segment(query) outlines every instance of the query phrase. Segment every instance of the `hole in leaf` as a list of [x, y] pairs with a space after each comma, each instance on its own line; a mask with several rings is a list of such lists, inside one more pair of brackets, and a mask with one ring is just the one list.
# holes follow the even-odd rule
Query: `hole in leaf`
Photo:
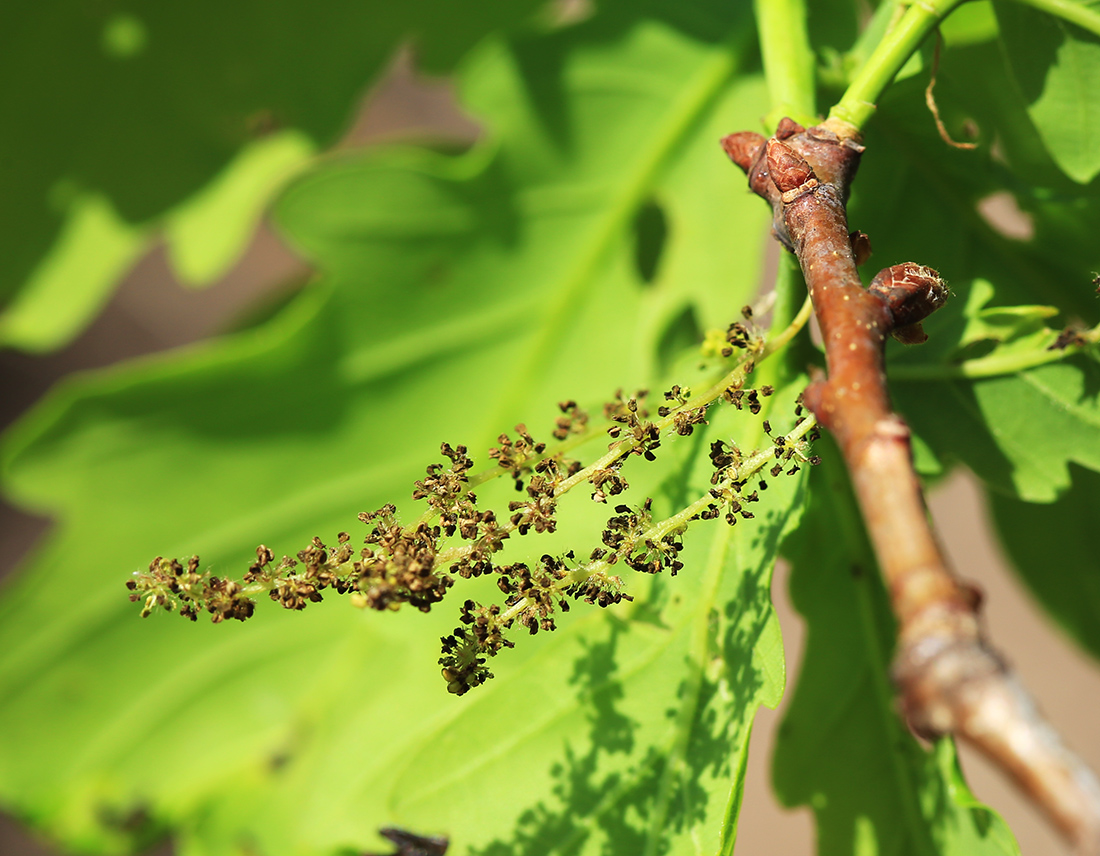
[[139, 55], [144, 52], [148, 40], [146, 27], [140, 19], [132, 15], [124, 14], [115, 14], [105, 24], [101, 38], [101, 47], [106, 55], [115, 59], [128, 59]]
[[1034, 237], [1035, 229], [1032, 216], [1020, 208], [1015, 197], [1007, 191], [1000, 191], [985, 197], [977, 203], [977, 210], [990, 227], [1001, 235], [1012, 240], [1029, 241]]
[[658, 367], [662, 375], [672, 370], [674, 362], [687, 350], [698, 347], [704, 336], [704, 332], [697, 318], [694, 307], [686, 306], [680, 313], [672, 318], [661, 335], [657, 347]]
[[650, 199], [639, 209], [634, 222], [635, 244], [635, 264], [638, 274], [645, 283], [652, 283], [656, 275], [667, 238], [668, 230], [667, 219], [663, 209], [655, 200]]

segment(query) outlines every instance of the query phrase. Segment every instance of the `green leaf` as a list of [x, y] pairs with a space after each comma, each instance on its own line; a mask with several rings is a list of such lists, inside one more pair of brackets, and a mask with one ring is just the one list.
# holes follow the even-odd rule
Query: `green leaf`
[[170, 261], [176, 274], [185, 284], [202, 285], [212, 283], [232, 266], [252, 236], [267, 204], [295, 173], [306, 166], [316, 147], [305, 134], [292, 130], [277, 133], [244, 147], [225, 170], [200, 191], [175, 209], [167, 219], [165, 233]]
[[1088, 184], [1100, 171], [1100, 38], [1072, 24], [1019, 3], [997, 2], [995, 8], [1006, 55], [1013, 79], [1027, 104], [1028, 112], [1053, 159], [1068, 176], [1082, 184]]
[[968, 44], [979, 44], [995, 40], [998, 35], [998, 28], [992, 2], [970, 2], [953, 9], [940, 28], [944, 43], [949, 49]]
[[64, 226], [52, 251], [31, 274], [25, 286], [0, 314], [0, 345], [36, 352], [48, 351], [59, 347], [72, 339], [106, 302], [116, 283], [138, 257], [151, 246], [151, 237], [147, 228], [131, 226], [120, 219], [108, 200], [97, 194], [79, 194], [70, 204]]
[[[1091, 327], [1099, 320], [1092, 272], [1100, 270], [1100, 248], [1092, 237], [1100, 227], [1095, 188], [1069, 182], [1050, 159], [1015, 88], [1004, 86], [1004, 60], [996, 43], [951, 46], [944, 54], [935, 94], [941, 111], [956, 138], [970, 119], [980, 128], [979, 149], [960, 153], [940, 142], [923, 103], [922, 81], [901, 83], [889, 93], [867, 135], [868, 147], [854, 191], [853, 229], [870, 222], [875, 266], [913, 260], [933, 266], [945, 276], [955, 296], [924, 324], [931, 341], [915, 348], [890, 347], [887, 357], [892, 396], [914, 432], [915, 457], [920, 471], [934, 476], [961, 462], [989, 484], [995, 506], [1013, 508], [1018, 525], [1008, 535], [1012, 544], [1041, 529], [1019, 529], [1025, 514], [1070, 506], [1028, 506], [1016, 501], [1051, 503], [1071, 487], [1073, 464], [1100, 470], [1100, 407], [1097, 402], [1098, 366], [1088, 353], [1039, 367], [1036, 362], [1067, 355], [1046, 350], [1056, 337], [1055, 330], [1072, 321]], [[1031, 236], [1023, 238], [1002, 234], [982, 215], [981, 203], [1005, 188]], [[1060, 623], [1084, 627], [1086, 595], [1074, 620], [1067, 616], [1066, 594], [1056, 580], [1034, 585], [1038, 597]], [[1026, 577], [1049, 576], [1050, 560], [1010, 547]], [[993, 139], [1006, 159], [993, 158]], [[988, 376], [966, 378], [965, 372], [980, 370]], [[1087, 589], [1071, 569], [1067, 578]]]
[[[868, 278], [881, 266], [916, 258], [943, 273], [957, 298], [930, 319], [929, 324], [944, 325], [963, 308], [973, 279], [986, 279], [997, 290], [993, 305], [1048, 304], [1086, 319], [1096, 314], [1095, 293], [1089, 282], [1100, 261], [1100, 249], [1089, 237], [1100, 223], [1095, 203], [1096, 189], [1071, 183], [1049, 166], [1049, 157], [1031, 147], [1027, 136], [1030, 125], [1021, 106], [1005, 96], [1003, 57], [996, 42], [955, 46], [943, 53], [935, 91], [938, 108], [954, 138], [966, 139], [976, 127], [978, 148], [969, 152], [952, 148], [940, 138], [925, 102], [926, 77], [902, 81], [887, 92], [866, 135], [867, 149], [854, 185], [851, 212], [852, 226], [869, 231], [875, 252], [867, 271]], [[987, 199], [1008, 190], [1029, 238], [1014, 238], [993, 227], [980, 208]], [[934, 339], [929, 345], [907, 350], [913, 360], [928, 361], [927, 351], [940, 345]], [[1007, 163], [993, 153], [993, 140], [1003, 141], [1013, 159]]]
[[985, 280], [977, 279], [972, 283], [963, 312], [965, 325], [958, 339], [958, 347], [962, 349], [979, 342], [989, 342], [1001, 345], [1008, 343], [1019, 343], [1023, 338], [1025, 347], [1035, 347], [1031, 341], [1035, 334], [1041, 334], [1043, 342], [1039, 349], [1049, 344], [1050, 330], [1044, 321], [1057, 315], [1058, 311], [1055, 307], [1043, 306], [986, 306], [996, 293], [992, 284]]
[[830, 449], [824, 464], [811, 473], [811, 500], [798, 532], [783, 549], [792, 562], [791, 598], [808, 623], [806, 654], [791, 705], [779, 729], [772, 774], [778, 797], [788, 806], [810, 805], [817, 820], [818, 853], [869, 856], [934, 856], [1020, 853], [1011, 832], [995, 812], [975, 800], [960, 776], [950, 741], [942, 739], [931, 752], [919, 746], [897, 714], [894, 693], [888, 675], [895, 638], [895, 623], [836, 451]]
[[[13, 131], [0, 138], [0, 234], [5, 235], [5, 264], [0, 275], [0, 305], [11, 305], [2, 343], [35, 350], [57, 347], [70, 340], [99, 308], [137, 250], [108, 252], [132, 230], [145, 231], [167, 218], [178, 242], [173, 254], [185, 279], [210, 281], [242, 252], [257, 211], [271, 199], [280, 166], [258, 162], [276, 145], [262, 139], [272, 128], [285, 130], [312, 147], [327, 146], [342, 131], [362, 91], [379, 75], [404, 41], [412, 40], [426, 69], [445, 72], [486, 33], [517, 27], [540, 5], [536, 0], [489, 0], [473, 15], [459, 4], [428, 0], [391, 4], [336, 3], [320, 7], [299, 1], [165, 4], [143, 0], [122, 10], [112, 5], [92, 7], [70, 0], [48, 8], [28, 4], [10, 12], [0, 37], [0, 79], [19, 82], [0, 90], [0, 113]], [[91, 201], [122, 218], [109, 234], [110, 246], [101, 248], [86, 221]], [[54, 303], [55, 271], [65, 271], [66, 307], [54, 316], [34, 308]], [[176, 217], [171, 212], [214, 180], [218, 185]], [[196, 238], [216, 233], [218, 242], [197, 247]]]
[[1085, 469], [1072, 467], [1072, 487], [1054, 502], [1047, 504], [1024, 503], [996, 491], [987, 491], [987, 503], [1002, 544], [1019, 576], [1060, 626], [1084, 648], [1100, 658], [1100, 632], [1095, 617], [1100, 607], [1100, 573], [1093, 535], [1100, 495], [1100, 474]]
[[[731, 852], [751, 717], [759, 703], [776, 704], [783, 684], [782, 647], [767, 591], [778, 540], [797, 518], [801, 492], [797, 478], [773, 483], [752, 522], [693, 524], [688, 565], [676, 580], [629, 581], [640, 598], [633, 608], [567, 616], [558, 633], [522, 640], [494, 665], [498, 679], [460, 699], [448, 696], [437, 671], [438, 639], [456, 623], [446, 604], [430, 614], [365, 615], [333, 603], [292, 615], [262, 604], [258, 618], [242, 626], [190, 626], [172, 615], [139, 621], [121, 586], [125, 575], [157, 555], [201, 554], [223, 574], [245, 567], [257, 542], [291, 553], [314, 535], [345, 530], [356, 512], [405, 497], [444, 439], [481, 450], [516, 420], [548, 427], [565, 397], [595, 406], [614, 389], [653, 384], [674, 365], [679, 340], [725, 323], [755, 292], [760, 262], [741, 242], [763, 234], [768, 216], [714, 143], [730, 128], [750, 127], [765, 110], [763, 82], [746, 67], [747, 21], [723, 6], [679, 6], [671, 20], [624, 5], [575, 28], [482, 48], [460, 71], [463, 99], [490, 131], [484, 144], [460, 157], [407, 149], [335, 158], [298, 181], [275, 211], [280, 225], [325, 275], [269, 324], [227, 340], [68, 382], [7, 437], [3, 459], [8, 495], [58, 518], [57, 530], [0, 604], [1, 800], [73, 848], [117, 852], [170, 827], [184, 856], [251, 850], [271, 855], [379, 849], [375, 830], [390, 823], [453, 836], [455, 852], [499, 852], [500, 842], [529, 841], [528, 851], [613, 852]], [[651, 494], [667, 513], [710, 486], [704, 434], [665, 442], [656, 464], [630, 463], [631, 503]], [[598, 546], [603, 520], [587, 497], [573, 494], [563, 506], [559, 533], [512, 546], [509, 556]], [[715, 435], [765, 443], [755, 417], [732, 410], [715, 418]], [[798, 386], [790, 386], [773, 418], [780, 427]], [[485, 488], [483, 502], [511, 490], [500, 480]], [[496, 589], [474, 583], [468, 596], [491, 599]], [[665, 228], [639, 226], [656, 206]]]
[[1096, 393], [1100, 379], [1100, 366], [1092, 358], [1081, 356], [1065, 362], [1044, 366], [1016, 374], [971, 381], [951, 381], [934, 384], [897, 384], [898, 396], [906, 401], [906, 418], [925, 443], [942, 452], [945, 460], [963, 462], [990, 485], [1030, 502], [1050, 502], [1070, 486], [1069, 462], [1100, 471], [1100, 405]]
[[[1060, 361], [1096, 344], [1100, 329], [1084, 330], [1079, 327], [1057, 330], [1046, 326], [1045, 320], [1060, 314], [1054, 307], [1030, 305], [1016, 306], [986, 306], [995, 293], [991, 283], [980, 278], [973, 280], [961, 315], [954, 316], [950, 327], [940, 326], [941, 343], [927, 350], [945, 360], [939, 363], [909, 360], [906, 353], [892, 365], [891, 376], [895, 381], [931, 381], [968, 378], [976, 379], [1007, 375]], [[949, 354], [943, 355], [944, 345], [954, 340], [958, 342]], [[1071, 332], [1073, 337], [1064, 339]]]
[[[393, 664], [363, 674], [361, 661], [347, 671], [352, 684], [313, 726], [308, 751], [288, 764], [285, 771], [213, 808], [188, 840], [201, 853], [246, 831], [264, 852], [285, 853], [285, 841], [301, 842], [302, 849], [369, 843], [372, 830], [385, 822], [448, 833], [456, 853], [635, 853], [650, 851], [732, 853], [751, 719], [758, 703], [777, 704], [783, 683], [782, 643], [767, 592], [780, 534], [796, 520], [800, 480], [786, 478], [771, 488], [758, 519], [731, 529], [722, 523], [689, 534], [685, 571], [674, 580], [655, 579], [655, 588], [634, 609], [573, 616], [548, 639], [518, 640], [523, 663], [498, 661], [498, 678], [457, 704], [441, 704], [437, 677], [394, 692]], [[361, 753], [347, 751], [348, 734], [378, 734], [380, 722], [391, 722], [385, 742], [366, 742]], [[291, 809], [303, 793], [309, 793], [318, 813], [304, 819]], [[665, 489], [682, 495], [685, 483], [676, 475]]]
[[[924, 79], [902, 81], [890, 89], [866, 135], [867, 148], [853, 191], [850, 225], [868, 231], [875, 251], [868, 279], [877, 267], [913, 260], [939, 270], [955, 296], [923, 325], [931, 338], [925, 346], [905, 347], [890, 342], [887, 361], [893, 399], [914, 431], [919, 466], [934, 475], [961, 461], [991, 485], [1030, 500], [1049, 501], [1069, 485], [1068, 462], [1100, 467], [1095, 390], [1096, 363], [1084, 355], [1014, 375], [965, 378], [960, 359], [987, 357], [1003, 361], [1003, 372], [1018, 372], [1022, 358], [1044, 361], [1057, 356], [1044, 350], [1057, 335], [1039, 325], [1044, 305], [1055, 306], [1067, 321], [1046, 320], [1053, 328], [1078, 318], [1089, 328], [1099, 320], [1091, 271], [1100, 269], [1100, 246], [1088, 235], [1100, 227], [1093, 191], [1068, 182], [1050, 183], [1052, 171], [1029, 172], [1030, 160], [1008, 165], [993, 158], [991, 142], [1016, 120], [998, 120], [982, 105], [1003, 75], [1003, 61], [994, 43], [971, 43], [945, 52], [935, 92], [940, 111], [956, 138], [969, 118], [980, 117], [980, 146], [972, 152], [953, 149], [940, 139], [924, 102]], [[980, 210], [984, 200], [1007, 186], [1034, 233], [1029, 239], [1013, 238], [994, 229]]]

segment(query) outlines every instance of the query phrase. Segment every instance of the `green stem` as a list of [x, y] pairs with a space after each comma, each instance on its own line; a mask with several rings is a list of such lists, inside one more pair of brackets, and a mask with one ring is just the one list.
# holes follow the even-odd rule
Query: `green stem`
[[810, 319], [813, 309], [797, 260], [792, 254], [782, 251], [775, 279], [775, 298], [772, 310], [772, 318], [765, 346], [758, 359], [757, 377], [759, 384], [770, 384], [777, 387], [782, 386], [802, 370], [806, 362], [804, 353], [797, 347], [788, 348], [778, 360], [763, 362], [771, 355], [784, 349]]
[[[876, 566], [864, 534], [860, 530], [859, 539], [863, 546], [861, 560], [867, 572], [855, 578], [854, 583], [859, 621], [870, 666], [869, 672], [875, 700], [873, 708], [888, 741], [898, 747], [911, 740], [896, 712], [895, 693], [889, 679], [892, 648], [878, 629], [883, 612], [890, 616], [889, 607], [884, 608], [873, 589], [880, 578], [871, 575]], [[920, 797], [912, 768], [904, 751], [889, 752], [891, 771], [896, 782], [903, 820], [911, 845], [924, 856], [935, 856], [938, 851], [929, 838], [929, 825], [922, 816]], [[853, 504], [844, 506], [849, 511], [857, 507]]]
[[809, 320], [813, 313], [813, 303], [807, 294], [797, 314], [783, 331], [773, 338], [768, 339], [762, 352], [760, 358], [762, 360], [786, 346], [789, 341], [799, 332]]
[[[674, 424], [677, 414], [702, 407], [708, 407], [731, 387], [739, 389], [743, 386], [747, 374], [753, 370], [757, 353], [752, 352], [744, 359], [720, 381], [701, 394], [692, 397], [682, 405], [669, 412], [666, 416], [653, 421], [661, 435]], [[632, 452], [638, 445], [638, 441], [628, 438], [617, 442], [603, 455], [586, 467], [562, 481], [555, 491], [555, 496], [560, 496], [578, 484], [588, 481], [597, 470], [604, 469]]]
[[[687, 507], [674, 515], [656, 524], [638, 540], [643, 541], [648, 539], [656, 541], [678, 528], [687, 526], [691, 519], [714, 500], [708, 492]], [[775, 460], [775, 447], [769, 447], [754, 453], [739, 466], [735, 475], [726, 481], [727, 484], [745, 481], [760, 472], [765, 465]], [[784, 438], [784, 444], [794, 446], [817, 426], [817, 419], [810, 415], [803, 418]]]
[[[786, 313], [779, 307], [792, 299], [797, 279], [781, 288], [784, 278], [781, 274], [777, 279], [777, 290], [788, 296], [777, 295], [775, 315], [770, 329], [780, 331], [749, 352], [735, 367], [704, 391], [671, 410], [668, 416], [656, 420], [655, 425], [662, 434], [673, 424], [678, 413], [712, 405], [731, 386], [741, 388], [748, 373], [766, 359], [782, 349], [805, 326], [812, 314], [812, 306], [807, 296], [798, 313], [788, 321], [782, 316]], [[594, 462], [564, 481], [554, 493], [559, 496], [579, 484], [588, 480], [595, 471], [609, 466], [632, 451], [638, 444], [631, 438], [625, 438], [612, 445], [607, 452]], [[532, 465], [543, 459], [564, 453], [606, 434], [606, 429], [615, 424], [609, 421], [589, 428], [549, 447], [544, 453], [529, 458]], [[504, 468], [494, 467], [469, 476], [469, 489], [482, 485], [510, 471]], [[438, 509], [430, 507], [418, 519], [417, 523], [431, 523], [438, 515]], [[440, 554], [440, 561], [452, 561], [461, 554], [463, 548], [457, 547]], [[781, 259], [780, 266], [781, 272], [785, 263]]]
[[[673, 424], [678, 413], [702, 407], [708, 407], [720, 398], [723, 393], [732, 387], [741, 388], [754, 366], [782, 349], [805, 326], [812, 314], [812, 303], [807, 295], [798, 314], [785, 325], [782, 330], [747, 355], [728, 373], [704, 392], [694, 396], [654, 423], [662, 434]], [[587, 482], [596, 471], [607, 467], [628, 454], [637, 446], [637, 441], [629, 438], [614, 443], [607, 452], [595, 461], [564, 480], [555, 488], [555, 496], [561, 496], [579, 484]], [[676, 526], [685, 525], [689, 518], [707, 505], [709, 498], [709, 494], [675, 516], [654, 527], [654, 532], [666, 525], [660, 534], [661, 538]], [[569, 438], [531, 461], [549, 457], [561, 452], [563, 448], [580, 445], [604, 432], [591, 429], [583, 434]], [[446, 566], [471, 554], [474, 545], [463, 544], [439, 552], [436, 560], [439, 565]], [[773, 453], [772, 448], [749, 458], [741, 467], [756, 467], [746, 472], [755, 473], [762, 467], [765, 459]], [[507, 471], [497, 467], [470, 477], [470, 485], [481, 484]], [[816, 425], [816, 420], [807, 418], [792, 431], [788, 439], [800, 439]], [[420, 519], [421, 523], [429, 521], [439, 512], [430, 508]], [[518, 528], [514, 523], [501, 528], [509, 535]]]
[[910, 6], [895, 25], [889, 30], [867, 61], [856, 74], [842, 98], [831, 110], [829, 118], [843, 121], [858, 129], [863, 127], [874, 113], [877, 101], [924, 39], [962, 0], [923, 0]]
[[1100, 12], [1092, 8], [1071, 0], [1016, 0], [1024, 4], [1073, 24], [1095, 35], [1100, 36]]
[[1080, 352], [1080, 348], [1068, 348], [1053, 350], [1048, 349], [1003, 355], [992, 354], [988, 356], [965, 361], [955, 365], [898, 365], [890, 368], [890, 377], [895, 380], [914, 381], [985, 378], [1018, 373], [1025, 370], [1060, 361]]
[[[702, 393], [693, 396], [687, 401], [669, 412], [667, 416], [653, 421], [661, 434], [675, 423], [678, 414], [702, 407], [707, 408], [716, 401], [730, 388], [741, 389], [748, 374], [752, 373], [761, 362], [778, 351], [803, 328], [813, 313], [808, 298], [798, 314], [773, 338], [755, 346], [742, 361], [720, 380]], [[612, 445], [608, 452], [586, 467], [563, 481], [555, 491], [555, 496], [560, 496], [578, 484], [587, 481], [596, 470], [606, 468], [632, 451], [639, 443], [629, 437]], [[772, 329], [777, 329], [773, 322]]]
[[765, 121], [769, 128], [774, 128], [780, 118], [788, 116], [806, 125], [816, 124], [814, 69], [814, 53], [807, 33], [807, 10], [804, 0], [754, 0], [754, 8], [758, 26], [762, 58], [773, 109]]
[[785, 330], [799, 313], [807, 296], [805, 285], [796, 274], [799, 270], [797, 259], [794, 255], [781, 249], [781, 254], [777, 260], [777, 266], [774, 284], [774, 299], [768, 341], [768, 349], [771, 353], [783, 346], [786, 340], [779, 341], [782, 337], [781, 331]]
[[[709, 490], [685, 508], [670, 517], [653, 524], [635, 539], [634, 544], [659, 541], [674, 530], [686, 527], [694, 517], [716, 500]], [[766, 465], [775, 460], [777, 446], [770, 446], [752, 454], [741, 463], [733, 474], [724, 479], [720, 487], [725, 487], [746, 481], [760, 472]], [[616, 566], [606, 559], [597, 559], [586, 563], [574, 569], [554, 586], [556, 590], [561, 591], [596, 575], [610, 571]], [[807, 415], [783, 438], [783, 445], [777, 448], [796, 448], [818, 424], [815, 416]], [[500, 614], [499, 621], [502, 626], [522, 613], [529, 606], [528, 598], [521, 598]]]

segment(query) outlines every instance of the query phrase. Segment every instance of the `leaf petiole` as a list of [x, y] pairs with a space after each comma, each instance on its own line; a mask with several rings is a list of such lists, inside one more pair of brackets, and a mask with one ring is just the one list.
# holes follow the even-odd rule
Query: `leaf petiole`
[[844, 95], [830, 111], [829, 118], [847, 123], [858, 130], [875, 114], [876, 103], [897, 74], [931, 31], [935, 29], [944, 18], [960, 4], [963, 0], [921, 0], [910, 5], [886, 34], [867, 60], [856, 73]]

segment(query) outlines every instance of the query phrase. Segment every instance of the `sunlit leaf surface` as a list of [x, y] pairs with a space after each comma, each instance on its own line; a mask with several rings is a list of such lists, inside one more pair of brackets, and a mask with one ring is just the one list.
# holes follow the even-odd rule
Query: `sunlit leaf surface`
[[[527, 852], [659, 852], [731, 851], [751, 717], [759, 703], [776, 704], [783, 685], [782, 647], [767, 593], [778, 542], [800, 509], [799, 476], [774, 482], [753, 521], [697, 523], [678, 579], [633, 580], [638, 602], [600, 614], [575, 608], [556, 633], [522, 640], [496, 664], [497, 680], [459, 700], [448, 695], [437, 671], [438, 638], [456, 624], [455, 608], [380, 616], [329, 603], [297, 615], [267, 607], [246, 626], [193, 626], [165, 614], [142, 623], [125, 599], [124, 576], [157, 556], [202, 552], [204, 564], [240, 573], [258, 541], [286, 553], [353, 525], [356, 512], [406, 498], [443, 439], [481, 450], [519, 419], [547, 434], [559, 400], [570, 397], [597, 408], [618, 387], [650, 386], [669, 373], [691, 384], [709, 377], [677, 356], [709, 327], [724, 327], [757, 288], [759, 257], [725, 235], [762, 235], [767, 213], [745, 193], [714, 142], [731, 127], [752, 127], [765, 106], [762, 82], [747, 70], [751, 30], [702, 6], [676, 22], [625, 10], [570, 30], [485, 47], [464, 65], [460, 78], [466, 107], [486, 124], [486, 142], [461, 157], [410, 149], [340, 157], [301, 179], [278, 205], [277, 222], [323, 273], [319, 282], [271, 324], [233, 339], [71, 383], [19, 427], [5, 447], [9, 490], [23, 502], [58, 516], [57, 531], [3, 602], [4, 743], [0, 789], [6, 802], [73, 846], [113, 851], [171, 826], [183, 853], [310, 853], [379, 847], [376, 829], [391, 824], [452, 836], [455, 852], [497, 853], [523, 841]], [[707, 438], [668, 440], [656, 464], [631, 463], [629, 503], [651, 496], [666, 515], [709, 488]], [[571, 494], [555, 537], [513, 546], [515, 557], [598, 546], [605, 508]], [[711, 429], [750, 448], [766, 442], [758, 417], [729, 408]], [[775, 426], [789, 426], [797, 386], [775, 396]], [[85, 595], [58, 603], [55, 592], [73, 587]]]
[[[393, 4], [329, 3], [320, 6], [295, 0], [168, 3], [145, 0], [127, 4], [89, 5], [68, 0], [48, 6], [23, 4], [7, 9], [0, 37], [0, 111], [7, 131], [0, 138], [0, 231], [5, 237], [4, 263], [0, 270], [0, 344], [39, 352], [63, 346], [93, 318], [136, 255], [151, 246], [147, 232], [184, 202], [186, 224], [176, 222], [168, 236], [178, 245], [172, 257], [185, 281], [204, 284], [221, 275], [244, 249], [259, 210], [269, 203], [284, 171], [266, 137], [290, 130], [307, 151], [331, 144], [348, 123], [358, 100], [407, 39], [429, 71], [447, 71], [485, 32], [522, 25], [540, 4], [531, 0], [487, 0], [478, 4], [476, 16], [460, 4], [421, 0]], [[95, 230], [87, 223], [92, 200], [111, 216]]]

